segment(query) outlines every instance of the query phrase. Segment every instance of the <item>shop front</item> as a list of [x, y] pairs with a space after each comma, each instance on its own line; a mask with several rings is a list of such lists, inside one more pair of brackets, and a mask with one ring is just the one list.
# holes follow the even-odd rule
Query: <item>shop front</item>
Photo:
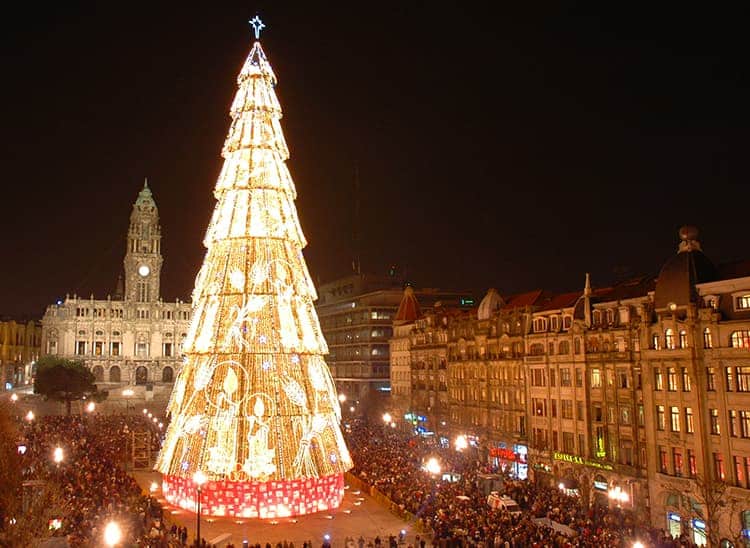
[[509, 472], [512, 477], [523, 480], [528, 479], [528, 449], [526, 445], [520, 444], [514, 444], [509, 448], [505, 443], [500, 442], [497, 447], [490, 448], [489, 453], [490, 463], [504, 472]]

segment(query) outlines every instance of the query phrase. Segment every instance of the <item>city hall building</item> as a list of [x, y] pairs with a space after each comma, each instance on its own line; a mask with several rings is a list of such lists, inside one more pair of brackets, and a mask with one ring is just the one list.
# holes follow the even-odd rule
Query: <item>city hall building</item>
[[119, 280], [115, 294], [104, 299], [84, 298], [74, 295], [47, 307], [42, 320], [41, 353], [83, 361], [93, 372], [98, 382], [131, 384], [172, 383], [181, 362], [181, 346], [189, 327], [192, 304], [183, 301], [165, 302], [160, 298], [160, 276], [163, 259], [161, 253], [161, 231], [157, 206], [146, 182], [133, 205], [127, 237], [124, 261], [124, 277]]

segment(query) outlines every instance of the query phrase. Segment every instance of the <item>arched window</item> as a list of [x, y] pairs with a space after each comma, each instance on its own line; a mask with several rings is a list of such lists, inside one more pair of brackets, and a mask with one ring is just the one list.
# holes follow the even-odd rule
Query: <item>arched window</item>
[[110, 368], [109, 373], [109, 378], [110, 382], [117, 383], [121, 382], [121, 374], [120, 367], [118, 366], [114, 366]]
[[92, 371], [95, 377], [95, 381], [100, 382], [104, 381], [104, 370], [102, 366], [98, 365], [94, 367]]
[[162, 370], [162, 382], [172, 382], [173, 380], [173, 370], [171, 367], [167, 366]]
[[536, 343], [529, 346], [529, 354], [533, 356], [536, 355], [544, 355], [544, 346], [540, 343]]
[[564, 355], [566, 355], [570, 353], [570, 345], [568, 341], [561, 341], [559, 344], [558, 349], [558, 353]]
[[580, 354], [581, 352], [581, 345], [579, 337], [574, 340], [574, 350], [575, 354]]
[[147, 368], [143, 366], [139, 366], [136, 370], [135, 375], [135, 380], [136, 384], [144, 384], [148, 382], [148, 372]]
[[686, 330], [680, 330], [679, 333], [679, 348], [683, 349], [688, 347], [687, 346], [687, 334]]
[[731, 347], [736, 348], [750, 348], [750, 331], [746, 330], [740, 330], [732, 333], [730, 337], [730, 343]]
[[671, 328], [667, 328], [665, 331], [665, 348], [670, 350], [675, 348], [674, 332]]

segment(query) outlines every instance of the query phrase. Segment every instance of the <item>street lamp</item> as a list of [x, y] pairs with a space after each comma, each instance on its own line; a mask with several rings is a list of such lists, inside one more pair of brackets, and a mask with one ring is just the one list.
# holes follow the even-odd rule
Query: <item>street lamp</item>
[[30, 422], [34, 420], [35, 417], [33, 411], [30, 410], [25, 416], [26, 420]]
[[198, 544], [200, 544], [201, 538], [200, 532], [200, 528], [201, 520], [200, 522], [201, 508], [201, 496], [202, 486], [207, 480], [206, 475], [199, 469], [193, 476], [193, 481], [196, 485], [197, 497], [197, 511], [196, 515], [197, 525], [197, 538]]
[[435, 457], [430, 457], [423, 467], [429, 474], [437, 475], [441, 473], [441, 467], [438, 461]]
[[345, 394], [341, 393], [343, 394], [339, 394], [338, 397], [339, 402], [342, 403], [346, 402], [347, 398]]
[[392, 420], [391, 414], [387, 412], [383, 414], [382, 418], [384, 422], [384, 423], [389, 424]]
[[54, 449], [53, 456], [53, 461], [58, 465], [64, 460], [64, 456], [63, 449], [59, 446]]
[[87, 412], [92, 413], [95, 411], [96, 406], [94, 402], [89, 402], [86, 407]]
[[13, 393], [10, 398], [10, 400], [14, 403], [18, 401], [18, 395], [15, 393]]
[[462, 435], [458, 435], [456, 439], [454, 445], [455, 445], [455, 449], [460, 452], [468, 447], [468, 442], [466, 436]]
[[122, 535], [121, 529], [117, 523], [113, 521], [109, 521], [105, 527], [104, 532], [104, 541], [107, 546], [112, 547], [116, 545], [121, 541]]

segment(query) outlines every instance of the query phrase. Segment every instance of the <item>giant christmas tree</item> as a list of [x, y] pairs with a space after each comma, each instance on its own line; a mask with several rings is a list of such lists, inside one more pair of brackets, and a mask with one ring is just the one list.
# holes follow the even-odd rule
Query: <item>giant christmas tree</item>
[[222, 152], [224, 163], [213, 193], [217, 201], [204, 241], [207, 251], [195, 283], [193, 320], [184, 343], [185, 363], [175, 382], [168, 409], [172, 419], [156, 466], [163, 474], [163, 492], [168, 501], [194, 511], [197, 491], [192, 478], [200, 470], [209, 480], [202, 487], [203, 514], [251, 517], [271, 517], [304, 514], [338, 506], [343, 495], [343, 474], [352, 463], [340, 429], [340, 408], [334, 384], [323, 356], [328, 352], [313, 304], [316, 295], [302, 252], [305, 243], [294, 203], [297, 194], [286, 164], [288, 151], [280, 125], [281, 109], [274, 90], [276, 78], [260, 44], [256, 25], [256, 40], [238, 77], [238, 89], [230, 110], [232, 121]]

